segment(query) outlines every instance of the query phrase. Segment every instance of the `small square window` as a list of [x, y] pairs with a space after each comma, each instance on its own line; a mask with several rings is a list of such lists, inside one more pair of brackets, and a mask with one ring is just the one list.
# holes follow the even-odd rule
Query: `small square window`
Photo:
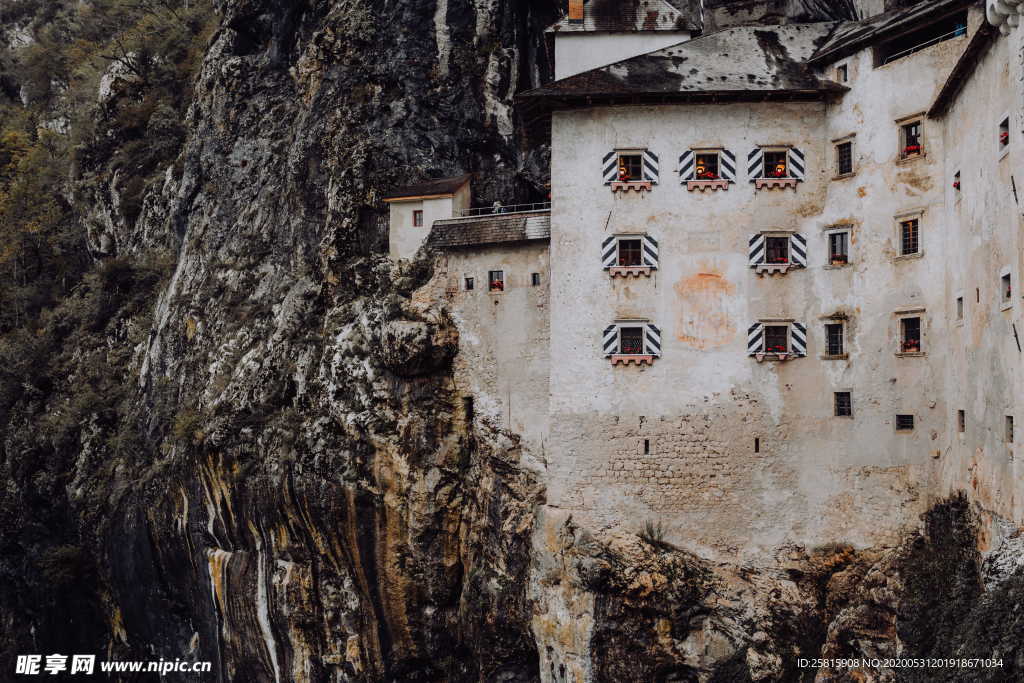
[[698, 180], [715, 180], [719, 178], [719, 153], [700, 153], [696, 155], [696, 160], [694, 172], [694, 177]]
[[1012, 298], [1012, 283], [1011, 274], [1007, 273], [1001, 276], [1000, 283], [1000, 287], [1001, 299], [1003, 303], [1011, 302]]
[[965, 410], [961, 409], [957, 411], [957, 430], [960, 434], [965, 432], [966, 425]]
[[1005, 418], [1005, 439], [1007, 443], [1014, 443], [1014, 417], [1008, 414]]
[[763, 156], [765, 177], [770, 178], [789, 178], [788, 156], [788, 152], [784, 150], [779, 151], [766, 151]]
[[920, 119], [905, 123], [900, 126], [900, 158], [903, 159], [917, 157], [923, 154], [922, 134], [921, 136], [922, 126]]
[[836, 172], [837, 176], [841, 176], [848, 175], [853, 173], [853, 145], [852, 140], [835, 145], [836, 163]]
[[834, 414], [838, 417], [852, 417], [852, 401], [851, 392], [834, 392]]
[[956, 299], [956, 320], [963, 320], [964, 314], [964, 300], [963, 296], [958, 296]]
[[900, 320], [900, 351], [904, 353], [917, 353], [922, 351], [921, 334], [921, 321], [920, 317], [905, 317]]
[[464, 277], [464, 287], [466, 291], [473, 291], [475, 284], [475, 279], [472, 277]]
[[541, 277], [540, 273], [531, 273], [531, 286], [539, 286], [541, 283]]
[[999, 125], [999, 131], [998, 135], [999, 145], [999, 149], [1002, 150], [1008, 148], [1009, 144], [1009, 137], [1010, 133], [1009, 128], [1009, 118], [1007, 117], [1002, 120]]
[[785, 264], [789, 263], [789, 237], [767, 237], [765, 240], [765, 263], [772, 264]]
[[843, 64], [836, 67], [836, 81], [842, 83], [848, 82], [848, 76], [849, 72], [847, 64]]
[[618, 265], [627, 267], [642, 266], [642, 244], [640, 239], [620, 239], [618, 242]]
[[834, 266], [839, 265], [845, 265], [848, 263], [849, 233], [845, 231], [828, 232], [828, 245], [829, 251], [828, 255], [829, 263]]
[[826, 354], [830, 356], [838, 356], [845, 353], [844, 342], [844, 325], [841, 323], [830, 323], [825, 325], [826, 341]]
[[764, 352], [773, 353], [787, 353], [789, 340], [789, 328], [785, 325], [764, 325]]
[[904, 256], [918, 254], [920, 250], [919, 218], [904, 220], [900, 222], [900, 254]]
[[914, 429], [915, 423], [914, 415], [906, 414], [896, 414], [896, 431], [910, 431]]
[[423, 227], [423, 210], [413, 210], [413, 227]]
[[488, 278], [488, 288], [490, 292], [499, 291], [503, 291], [505, 286], [504, 273], [500, 270], [489, 271]]
[[637, 355], [644, 353], [643, 331], [643, 327], [621, 327], [619, 331], [620, 353], [628, 355]]
[[642, 154], [620, 154], [618, 158], [618, 180], [622, 182], [637, 181], [643, 180], [642, 161]]

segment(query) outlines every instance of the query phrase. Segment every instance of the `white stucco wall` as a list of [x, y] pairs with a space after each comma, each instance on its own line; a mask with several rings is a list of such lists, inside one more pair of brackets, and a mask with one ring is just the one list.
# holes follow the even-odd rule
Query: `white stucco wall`
[[[434, 221], [453, 217], [455, 212], [470, 207], [471, 186], [467, 183], [457, 190], [453, 195], [422, 199], [398, 199], [389, 201], [389, 254], [392, 259], [410, 259], [425, 241]], [[418, 227], [413, 225], [413, 215], [416, 210], [423, 210], [423, 225]]]
[[[965, 42], [957, 39], [875, 70], [868, 50], [852, 59], [850, 91], [839, 103], [695, 105], [601, 108], [556, 113], [553, 120], [552, 319], [550, 502], [598, 526], [629, 529], [651, 518], [667, 523], [673, 540], [710, 556], [764, 558], [780, 545], [846, 542], [862, 545], [885, 542], [924, 508], [927, 476], [948, 416], [943, 389], [946, 356], [943, 284], [946, 278], [942, 127], [925, 122], [925, 158], [897, 164], [899, 118], [926, 110]], [[616, 318], [648, 317], [662, 329], [663, 355], [652, 367], [612, 367], [600, 351], [601, 330]], [[650, 279], [611, 280], [600, 266], [599, 247], [606, 234], [645, 231], [659, 240], [661, 269]], [[728, 147], [739, 159], [739, 181], [725, 192], [689, 193], [673, 174], [679, 153], [689, 147]], [[808, 325], [808, 357], [782, 363], [758, 363], [746, 353], [746, 326], [762, 317], [792, 318]], [[651, 148], [661, 159], [661, 183], [649, 194], [614, 195], [601, 183], [600, 158], [613, 148]], [[796, 189], [755, 191], [745, 174], [746, 154], [756, 145], [796, 145], [807, 155], [807, 180]], [[747, 266], [748, 235], [771, 229], [796, 230], [808, 239], [809, 268], [760, 278]], [[924, 356], [897, 356], [897, 311], [924, 308]], [[897, 260], [897, 213], [922, 209], [923, 257]], [[825, 228], [840, 223], [855, 225], [849, 267], [826, 268]], [[823, 360], [825, 315], [847, 314], [849, 360]], [[834, 181], [832, 140], [856, 132], [857, 173]], [[833, 417], [833, 391], [853, 391], [854, 418]], [[914, 413], [917, 429], [907, 434], [895, 432], [895, 414]], [[652, 453], [641, 453], [646, 438]]]
[[562, 79], [585, 71], [683, 42], [690, 38], [690, 31], [651, 31], [649, 32], [613, 33], [580, 32], [576, 33], [557, 33], [555, 37], [555, 79]]

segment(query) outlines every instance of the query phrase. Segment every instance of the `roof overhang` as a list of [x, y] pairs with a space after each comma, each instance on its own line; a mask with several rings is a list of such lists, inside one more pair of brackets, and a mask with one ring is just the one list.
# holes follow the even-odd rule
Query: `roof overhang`
[[392, 197], [384, 198], [382, 201], [386, 203], [397, 203], [432, 199], [451, 198], [455, 196], [454, 193], [446, 193], [444, 194], [416, 195]]
[[994, 42], [999, 33], [999, 29], [984, 21], [973, 36], [940, 90], [928, 112], [928, 117], [940, 117], [944, 115], [956, 100], [963, 87], [975, 71], [979, 63]]

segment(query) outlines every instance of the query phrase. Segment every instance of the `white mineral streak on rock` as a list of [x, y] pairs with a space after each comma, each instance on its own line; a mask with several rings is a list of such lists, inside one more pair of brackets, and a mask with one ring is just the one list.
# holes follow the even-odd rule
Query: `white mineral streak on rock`
[[226, 614], [225, 596], [227, 591], [226, 574], [228, 564], [232, 556], [231, 552], [218, 548], [207, 549], [211, 594], [221, 615]]
[[508, 105], [504, 102], [499, 91], [502, 79], [501, 65], [504, 60], [504, 54], [502, 50], [495, 49], [489, 56], [488, 67], [484, 79], [484, 87], [483, 92], [485, 100], [485, 112], [486, 118], [497, 126], [499, 132], [503, 137], [508, 138], [512, 136], [514, 130]]
[[276, 683], [280, 683], [281, 677], [277, 654], [276, 644], [270, 624], [265, 565], [266, 565], [263, 550], [263, 544], [260, 532], [251, 521], [248, 526], [253, 535], [256, 548], [257, 574], [257, 617], [274, 673], [274, 679]]
[[435, 32], [435, 36], [438, 54], [438, 65], [439, 71], [442, 76], [446, 76], [448, 72], [450, 52], [450, 36], [447, 21], [448, 0], [437, 0], [434, 18]]

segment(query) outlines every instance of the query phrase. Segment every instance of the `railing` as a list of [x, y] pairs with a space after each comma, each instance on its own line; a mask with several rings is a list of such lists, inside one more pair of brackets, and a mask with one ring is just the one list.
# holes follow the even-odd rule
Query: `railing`
[[541, 202], [537, 203], [508, 205], [497, 204], [489, 207], [479, 207], [459, 210], [456, 214], [457, 217], [466, 217], [531, 212], [550, 211], [551, 206], [551, 202]]
[[949, 39], [966, 35], [966, 26], [958, 26], [953, 31], [932, 38], [912, 47], [888, 56], [883, 60], [882, 64], [887, 64], [943, 41]]

